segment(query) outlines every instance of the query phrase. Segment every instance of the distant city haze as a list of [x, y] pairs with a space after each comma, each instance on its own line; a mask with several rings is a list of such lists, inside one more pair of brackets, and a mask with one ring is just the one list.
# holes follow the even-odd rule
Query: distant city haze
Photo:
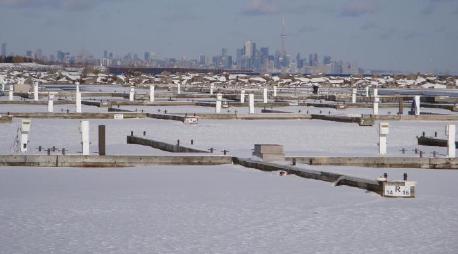
[[6, 43], [1, 53], [24, 55], [29, 51], [35, 52], [40, 49], [43, 55], [56, 54], [58, 50], [74, 54], [92, 55], [97, 58], [103, 57], [106, 50], [120, 57], [130, 53], [143, 57], [145, 52], [150, 52], [153, 58], [198, 58], [203, 55], [209, 57], [222, 54], [222, 48], [227, 49], [227, 54], [236, 57], [236, 50], [244, 47], [247, 41], [256, 42], [257, 49], [268, 47], [271, 54], [282, 50], [282, 37], [284, 41], [284, 48], [290, 59], [296, 59], [297, 53], [305, 57], [317, 53], [320, 57], [331, 56], [333, 60], [341, 60], [363, 68], [378, 70], [396, 70], [408, 72], [429, 72], [458, 74], [458, 0], [288, 0], [155, 0], [0, 0], [0, 43]]

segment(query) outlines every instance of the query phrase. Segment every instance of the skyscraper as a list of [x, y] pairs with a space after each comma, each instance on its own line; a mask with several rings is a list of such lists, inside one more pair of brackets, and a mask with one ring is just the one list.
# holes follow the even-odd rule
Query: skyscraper
[[7, 56], [7, 45], [6, 43], [2, 43], [1, 46], [1, 56]]
[[250, 41], [246, 41], [244, 47], [245, 57], [250, 58], [254, 57], [255, 56], [256, 48], [256, 44], [254, 42]]

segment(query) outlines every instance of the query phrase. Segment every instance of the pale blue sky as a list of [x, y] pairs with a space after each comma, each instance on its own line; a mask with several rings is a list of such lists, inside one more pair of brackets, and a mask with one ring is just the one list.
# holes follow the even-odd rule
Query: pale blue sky
[[216, 55], [222, 47], [228, 48], [231, 54], [235, 54], [235, 49], [242, 46], [245, 40], [253, 40], [260, 46], [268, 46], [272, 50], [280, 47], [281, 16], [286, 18], [288, 36], [287, 45], [288, 52], [293, 56], [298, 52], [304, 55], [315, 52], [354, 62], [363, 67], [412, 71], [447, 71], [458, 73], [458, 0], [232, 0], [8, 0], [0, 0], [0, 42], [8, 42], [8, 51], [22, 54], [28, 49], [42, 48], [47, 55], [60, 49], [76, 53], [86, 50], [97, 56], [101, 56], [104, 49], [122, 54], [132, 52], [142, 55], [144, 51], [151, 51], [166, 57], [196, 57], [201, 54]]

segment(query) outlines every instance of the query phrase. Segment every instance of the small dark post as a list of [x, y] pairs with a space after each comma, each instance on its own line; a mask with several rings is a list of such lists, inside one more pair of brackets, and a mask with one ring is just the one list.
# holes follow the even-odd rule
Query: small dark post
[[436, 138], [437, 136], [437, 132], [436, 130], [434, 135], [435, 135]]
[[322, 110], [320, 110], [320, 114], [322, 114]]
[[180, 140], [178, 138], [177, 143], [177, 147], [181, 146], [180, 145]]
[[43, 151], [42, 150], [42, 148], [41, 144], [38, 148], [39, 152]]
[[436, 155], [436, 151], [433, 151], [433, 156], [435, 159]]
[[134, 132], [132, 131], [131, 131], [131, 135], [132, 137]]
[[423, 156], [423, 151], [420, 151], [420, 155], [419, 153], [421, 159]]
[[51, 153], [51, 149], [49, 147], [47, 150], [47, 155], [50, 155]]
[[143, 136], [146, 136], [146, 131], [143, 131]]
[[164, 110], [164, 114], [167, 114], [167, 110]]
[[415, 148], [414, 150], [415, 154], [418, 154], [418, 148]]
[[404, 106], [403, 101], [403, 97], [399, 97], [399, 108], [398, 115], [403, 115]]
[[292, 165], [295, 166], [296, 166], [296, 158], [293, 158], [292, 161]]
[[52, 148], [53, 153], [54, 152], [56, 151], [56, 147], [54, 145]]
[[62, 148], [62, 155], [65, 155], [66, 153], [66, 149], [64, 148]]
[[98, 128], [98, 132], [99, 142], [98, 140], [99, 148], [99, 155], [101, 156], [105, 156], [106, 154], [106, 130], [105, 125], [99, 125]]
[[191, 145], [194, 145], [194, 141], [195, 140], [191, 139]]
[[223, 150], [223, 154], [226, 155], [228, 151], [227, 150]]
[[405, 154], [405, 148], [402, 148], [401, 150], [402, 154]]
[[423, 131], [422, 134], [423, 137], [425, 137], [425, 131]]
[[388, 179], [388, 174], [386, 173], [384, 173], [384, 178], [387, 179]]
[[67, 114], [69, 113], [69, 109], [66, 110]]
[[209, 150], [211, 154], [212, 153], [214, 152], [214, 148], [210, 148]]
[[408, 177], [407, 173], [404, 173], [403, 176], [404, 181], [407, 181]]

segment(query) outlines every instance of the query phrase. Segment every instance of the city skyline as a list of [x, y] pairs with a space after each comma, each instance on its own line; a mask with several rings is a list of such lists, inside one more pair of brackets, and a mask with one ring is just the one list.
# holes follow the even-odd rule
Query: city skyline
[[106, 50], [124, 55], [132, 51], [142, 56], [145, 51], [154, 52], [161, 57], [196, 58], [201, 55], [214, 56], [223, 48], [227, 48], [234, 57], [241, 42], [252, 40], [273, 50], [281, 49], [282, 17], [286, 19], [287, 52], [293, 59], [296, 53], [328, 55], [372, 69], [398, 70], [412, 72], [447, 72], [456, 73], [458, 68], [458, 32], [455, 24], [458, 20], [458, 0], [409, 0], [400, 2], [371, 0], [331, 1], [298, 1], [258, 0], [244, 1], [240, 0], [228, 2], [220, 1], [197, 0], [192, 2], [175, 0], [152, 3], [142, 0], [126, 1], [46, 0], [34, 1], [26, 0], [16, 1], [0, 1], [0, 42], [8, 42], [8, 51], [23, 55], [28, 50], [42, 49], [45, 55], [60, 50], [78, 53], [84, 51], [98, 57]]

